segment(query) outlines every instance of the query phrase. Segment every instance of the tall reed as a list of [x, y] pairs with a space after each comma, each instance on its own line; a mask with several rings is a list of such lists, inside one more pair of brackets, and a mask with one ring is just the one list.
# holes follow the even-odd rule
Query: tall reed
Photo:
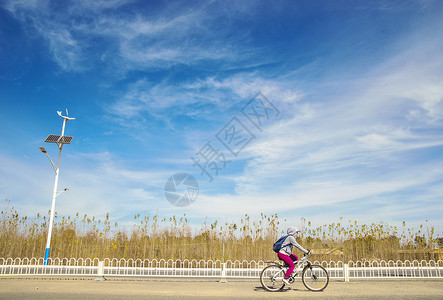
[[[256, 260], [276, 259], [276, 255], [272, 250], [272, 246], [278, 237], [284, 234], [278, 214], [267, 215], [262, 213], [256, 220], [247, 215], [237, 222], [228, 222], [222, 223], [217, 220], [211, 223], [204, 221], [199, 228], [192, 229], [186, 214], [180, 217], [161, 218], [157, 215], [134, 215], [132, 228], [122, 227], [116, 222], [112, 222], [109, 214], [102, 220], [86, 215], [80, 216], [77, 212], [76, 216], [55, 216], [50, 257], [85, 258], [100, 258], [182, 259]], [[341, 217], [339, 222], [315, 227], [306, 219], [301, 219], [304, 228], [298, 239], [301, 245], [312, 250], [315, 260], [339, 261], [360, 260], [420, 260], [443, 259], [443, 238], [435, 236], [435, 228], [427, 223], [416, 229], [407, 227], [405, 221], [400, 228], [385, 223], [359, 224], [354, 220], [345, 221]], [[44, 252], [48, 227], [48, 217], [38, 214], [34, 217], [21, 216], [7, 200], [7, 208], [1, 212], [0, 229], [0, 257], [42, 257]]]

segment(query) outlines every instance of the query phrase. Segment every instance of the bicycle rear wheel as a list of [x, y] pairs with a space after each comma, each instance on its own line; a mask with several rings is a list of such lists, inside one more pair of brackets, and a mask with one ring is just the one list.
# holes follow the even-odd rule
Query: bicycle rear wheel
[[322, 266], [316, 265], [308, 265], [303, 269], [302, 276], [302, 281], [306, 288], [312, 291], [320, 291], [324, 290], [327, 286], [329, 281], [329, 276], [327, 272]]
[[260, 281], [263, 287], [264, 288], [268, 291], [274, 292], [277, 291], [281, 290], [284, 286], [285, 284], [281, 281], [284, 277], [285, 273], [285, 271], [283, 267], [279, 265], [269, 265], [263, 269], [260, 275]]

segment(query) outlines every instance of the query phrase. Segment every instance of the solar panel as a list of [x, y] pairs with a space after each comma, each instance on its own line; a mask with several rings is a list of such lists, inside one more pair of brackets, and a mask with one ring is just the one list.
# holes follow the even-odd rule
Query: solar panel
[[61, 139], [60, 143], [66, 144], [70, 144], [73, 139], [73, 137], [71, 136], [62, 136]]
[[50, 135], [46, 138], [45, 142], [52, 143], [70, 144], [73, 138], [72, 136], [66, 136], [54, 135]]
[[59, 135], [50, 135], [46, 138], [45, 142], [54, 143], [56, 143], [60, 137]]

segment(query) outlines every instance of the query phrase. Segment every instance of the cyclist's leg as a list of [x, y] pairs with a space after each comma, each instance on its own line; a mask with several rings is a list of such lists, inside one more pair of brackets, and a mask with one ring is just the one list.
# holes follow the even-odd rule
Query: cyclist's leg
[[293, 254], [291, 254], [290, 257], [294, 262], [297, 262], [298, 260], [298, 256]]
[[289, 267], [284, 277], [286, 279], [288, 279], [292, 273], [295, 267], [295, 263], [294, 262], [289, 255], [286, 255], [280, 252], [279, 251], [278, 256], [282, 260], [289, 265]]

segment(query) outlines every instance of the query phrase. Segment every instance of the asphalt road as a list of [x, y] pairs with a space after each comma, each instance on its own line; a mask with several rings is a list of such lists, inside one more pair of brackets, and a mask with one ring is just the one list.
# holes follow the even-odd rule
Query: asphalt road
[[176, 279], [166, 278], [144, 279], [116, 278], [103, 281], [96, 281], [92, 278], [5, 277], [0, 277], [0, 299], [151, 299], [191, 299], [195, 300], [204, 299], [286, 299], [290, 298], [305, 299], [422, 299], [443, 299], [443, 279], [411, 279], [360, 280], [347, 283], [332, 280], [323, 292], [313, 292], [306, 289], [301, 282], [294, 283], [291, 287], [280, 292], [267, 292], [261, 286], [259, 280], [230, 280], [226, 283], [220, 283], [214, 279]]

